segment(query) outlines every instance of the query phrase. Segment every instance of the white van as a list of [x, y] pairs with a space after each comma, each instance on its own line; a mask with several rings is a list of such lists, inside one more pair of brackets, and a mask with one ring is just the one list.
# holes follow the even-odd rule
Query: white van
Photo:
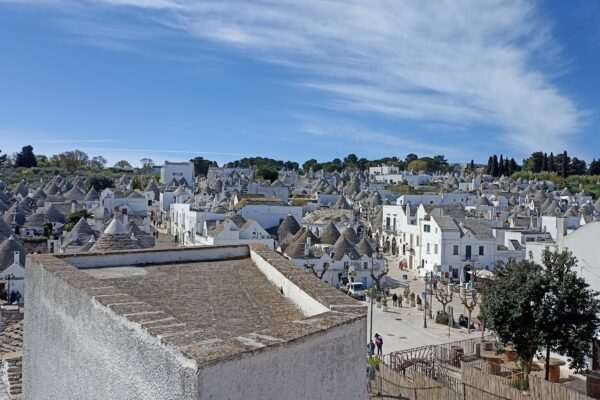
[[366, 287], [364, 283], [362, 282], [349, 282], [347, 286], [348, 288], [348, 295], [356, 299], [363, 300], [365, 300], [366, 296]]

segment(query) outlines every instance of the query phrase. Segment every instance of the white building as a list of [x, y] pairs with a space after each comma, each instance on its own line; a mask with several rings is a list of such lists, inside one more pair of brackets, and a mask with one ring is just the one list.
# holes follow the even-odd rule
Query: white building
[[189, 186], [193, 187], [194, 183], [194, 164], [191, 162], [173, 162], [165, 161], [165, 162], [161, 169], [160, 182], [164, 184], [169, 184], [174, 178], [177, 182], [181, 182], [182, 177]]
[[269, 229], [277, 226], [289, 215], [294, 216], [298, 221], [302, 221], [302, 207], [298, 206], [289, 206], [279, 201], [274, 201], [274, 199], [245, 199], [237, 203], [234, 207], [238, 214], [242, 216], [246, 220], [253, 220], [260, 224], [265, 229]]
[[271, 235], [262, 228], [256, 221], [248, 220], [239, 225], [230, 219], [225, 219], [210, 231], [206, 220], [202, 234], [195, 236], [196, 244], [203, 245], [226, 245], [249, 244], [261, 244], [273, 250], [275, 242]]
[[552, 252], [556, 249], [562, 250], [567, 249], [577, 258], [578, 262], [576, 272], [585, 279], [593, 290], [600, 291], [600, 248], [598, 240], [600, 237], [600, 222], [590, 222], [576, 230], [565, 235], [558, 235], [556, 241], [542, 242], [528, 242], [526, 246], [527, 255], [532, 257], [535, 262], [542, 264], [542, 254], [545, 248], [549, 248]]

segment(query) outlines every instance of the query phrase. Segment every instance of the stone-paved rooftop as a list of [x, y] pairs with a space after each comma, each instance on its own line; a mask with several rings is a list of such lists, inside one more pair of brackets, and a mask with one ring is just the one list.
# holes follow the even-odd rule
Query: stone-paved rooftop
[[[313, 275], [295, 266], [282, 256], [260, 245], [252, 246], [215, 246], [196, 248], [153, 250], [143, 250], [67, 255], [40, 254], [28, 257], [28, 268], [40, 267], [64, 280], [90, 298], [137, 325], [166, 345], [177, 350], [200, 365], [217, 362], [294, 341], [366, 318], [366, 307], [324, 283]], [[279, 286], [269, 280], [263, 272], [266, 264], [272, 276], [282, 276], [287, 284]], [[298, 290], [308, 295], [298, 301]]]
[[304, 318], [302, 312], [273, 285], [267, 279], [256, 267], [250, 257], [244, 259], [155, 265], [140, 267], [118, 267], [89, 269], [85, 272], [155, 308], [195, 329], [203, 330], [210, 338], [229, 339], [267, 329], [273, 326], [292, 322]]

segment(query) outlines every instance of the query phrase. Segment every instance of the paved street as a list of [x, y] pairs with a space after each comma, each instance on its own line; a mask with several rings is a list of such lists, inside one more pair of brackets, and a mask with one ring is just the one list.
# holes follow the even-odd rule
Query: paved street
[[[431, 344], [437, 344], [477, 337], [482, 332], [473, 332], [469, 335], [465, 329], [450, 329], [450, 337], [448, 327], [437, 323], [427, 315], [427, 329], [423, 328], [423, 311], [418, 311], [416, 307], [411, 307], [403, 304], [403, 307], [393, 307], [391, 297], [388, 301], [388, 312], [384, 312], [379, 308], [375, 307], [373, 311], [373, 333], [380, 333], [384, 339], [384, 353]], [[420, 294], [424, 289], [424, 280], [420, 277], [413, 281], [415, 273], [411, 271], [401, 271], [398, 267], [397, 258], [388, 257], [390, 269], [389, 277], [399, 282], [401, 286], [392, 290], [390, 296], [394, 293], [402, 294], [407, 284], [415, 294]], [[452, 303], [454, 310], [454, 319], [458, 319], [460, 313], [468, 314], [455, 293]], [[441, 305], [434, 297], [432, 315], [434, 318], [437, 311], [442, 309]], [[370, 301], [362, 302], [369, 307], [368, 334], [370, 329]], [[478, 307], [473, 313], [473, 319], [478, 315]], [[406, 274], [408, 279], [403, 279]]]

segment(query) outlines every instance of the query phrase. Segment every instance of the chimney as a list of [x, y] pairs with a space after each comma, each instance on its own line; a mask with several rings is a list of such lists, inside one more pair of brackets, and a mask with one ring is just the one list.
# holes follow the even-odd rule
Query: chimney
[[148, 217], [145, 217], [144, 220], [144, 229], [145, 233], [150, 233], [150, 228], [148, 220]]
[[78, 237], [78, 231], [77, 229], [73, 229], [71, 233], [72, 241], [77, 241]]
[[76, 201], [72, 201], [71, 204], [71, 213], [74, 213], [76, 210], [75, 205], [76, 207]]
[[15, 251], [14, 254], [14, 264], [21, 265], [20, 262], [20, 253], [19, 251]]

